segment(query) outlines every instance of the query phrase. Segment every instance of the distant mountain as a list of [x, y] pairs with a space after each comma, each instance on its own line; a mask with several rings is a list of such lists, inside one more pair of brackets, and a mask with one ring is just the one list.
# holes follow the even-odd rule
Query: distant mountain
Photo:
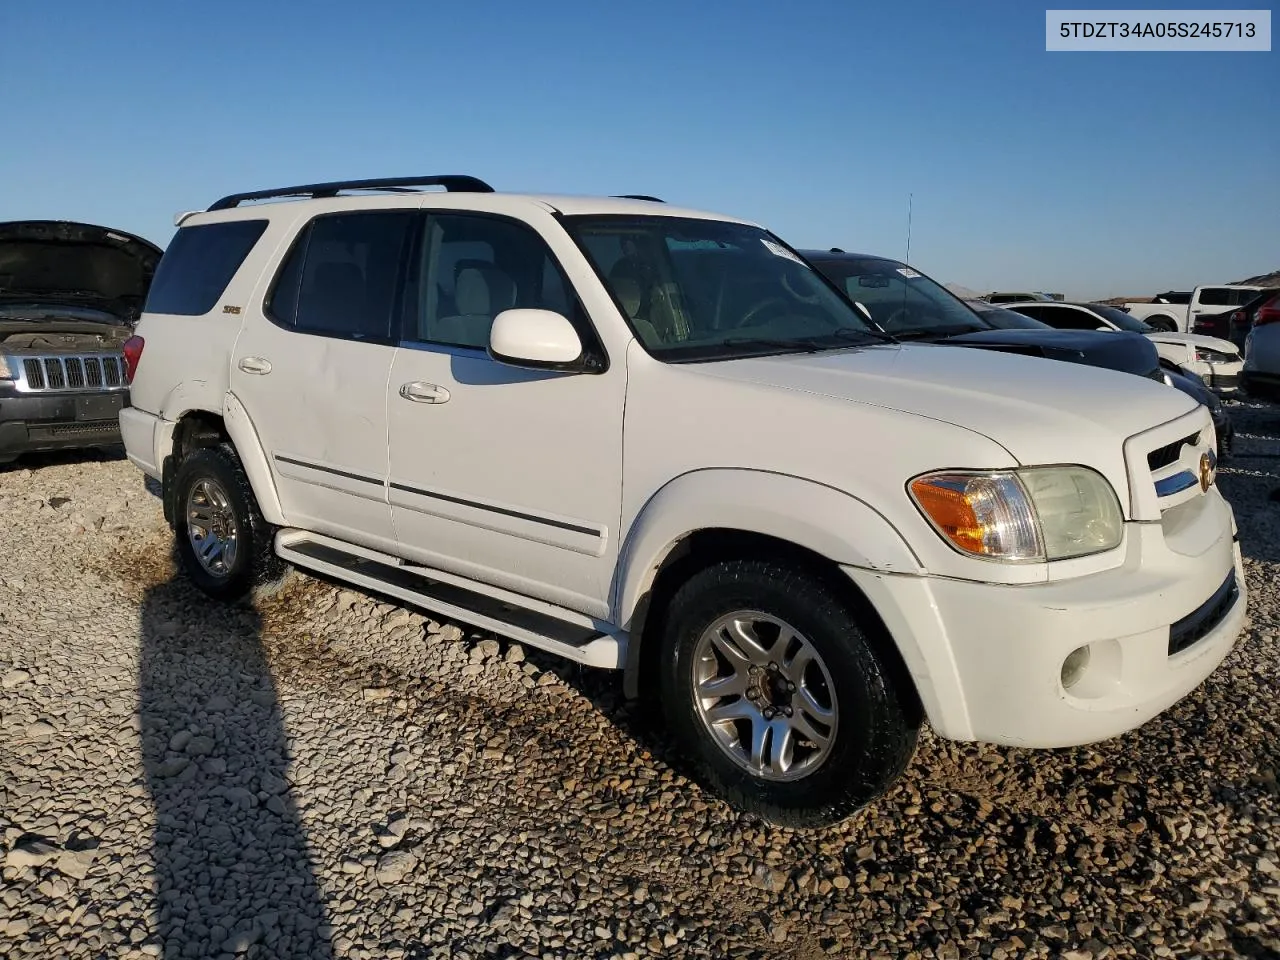
[[1268, 287], [1280, 287], [1280, 270], [1270, 273], [1235, 282], [1237, 284], [1242, 285]]

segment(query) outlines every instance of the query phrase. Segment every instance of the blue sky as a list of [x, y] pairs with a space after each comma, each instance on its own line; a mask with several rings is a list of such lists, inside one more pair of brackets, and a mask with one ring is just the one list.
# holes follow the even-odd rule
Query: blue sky
[[1045, 7], [1023, 2], [833, 3], [649, 2], [465, 3], [220, 0], [216, 3], [57, 1], [0, 4], [0, 88], [3, 92], [5, 147], [0, 152], [0, 219], [61, 217], [108, 224], [167, 244], [175, 211], [202, 207], [227, 192], [317, 180], [447, 172], [480, 175], [500, 189], [579, 193], [642, 193], [762, 221], [797, 246], [839, 247], [902, 257], [908, 193], [915, 195], [911, 261], [935, 278], [976, 288], [1033, 288], [1091, 297], [1146, 294], [1280, 269], [1280, 133], [1273, 102], [1280, 93], [1280, 53], [1045, 53]]

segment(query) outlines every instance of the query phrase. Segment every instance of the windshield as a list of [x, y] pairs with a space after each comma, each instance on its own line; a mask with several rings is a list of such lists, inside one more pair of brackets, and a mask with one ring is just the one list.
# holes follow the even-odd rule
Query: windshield
[[581, 216], [566, 219], [566, 226], [586, 254], [648, 352], [659, 359], [673, 361], [720, 359], [765, 353], [806, 351], [864, 345], [886, 339], [799, 257], [761, 228], [723, 221], [670, 217]]
[[991, 329], [991, 325], [938, 283], [900, 262], [874, 257], [849, 257], [834, 259], [818, 259], [815, 265], [853, 301], [867, 311], [881, 329], [899, 338], [913, 338], [922, 335], [943, 337], [960, 333]]
[[1131, 332], [1144, 333], [1154, 332], [1155, 328], [1123, 311], [1112, 306], [1097, 304], [1091, 304], [1090, 309], [1123, 330]]

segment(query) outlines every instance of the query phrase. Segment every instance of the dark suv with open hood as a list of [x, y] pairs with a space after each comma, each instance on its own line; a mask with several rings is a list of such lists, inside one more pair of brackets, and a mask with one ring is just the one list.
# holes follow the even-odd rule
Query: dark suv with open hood
[[118, 414], [129, 401], [123, 346], [140, 311], [162, 252], [156, 245], [129, 233], [90, 224], [65, 221], [0, 221], [0, 464], [28, 451], [111, 446], [120, 443]]

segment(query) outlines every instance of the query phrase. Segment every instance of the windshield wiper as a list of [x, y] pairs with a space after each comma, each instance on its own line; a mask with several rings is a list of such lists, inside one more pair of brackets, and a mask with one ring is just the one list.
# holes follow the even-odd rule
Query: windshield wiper
[[730, 337], [708, 346], [741, 347], [757, 347], [783, 349], [792, 352], [812, 353], [824, 349], [823, 345], [811, 339], [797, 338], [792, 339], [757, 337]]
[[893, 334], [894, 338], [900, 341], [904, 341], [926, 339], [935, 337], [939, 338], [976, 332], [981, 332], [989, 328], [975, 326], [961, 325], [947, 325], [945, 326], [933, 326], [901, 331]]

